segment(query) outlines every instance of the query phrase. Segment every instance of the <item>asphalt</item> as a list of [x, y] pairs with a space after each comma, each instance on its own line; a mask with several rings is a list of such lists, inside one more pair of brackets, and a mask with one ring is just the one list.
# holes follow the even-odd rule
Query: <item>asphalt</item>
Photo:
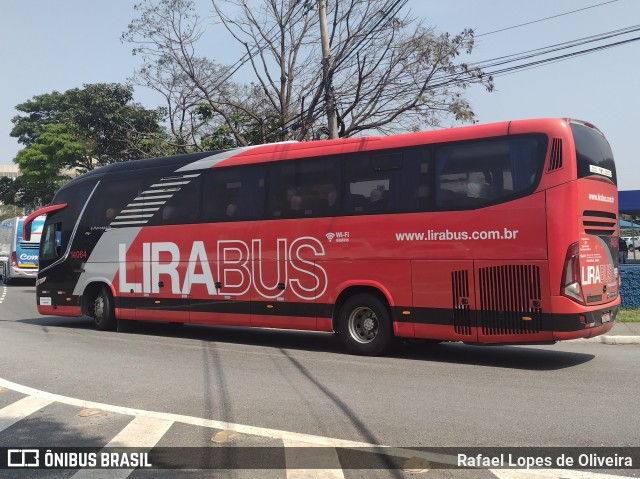
[[640, 336], [640, 322], [617, 322], [611, 330], [606, 334], [613, 336], [617, 335], [630, 336]]
[[617, 322], [609, 332], [603, 335], [588, 339], [579, 339], [573, 341], [580, 342], [595, 342], [607, 344], [640, 344], [640, 322]]

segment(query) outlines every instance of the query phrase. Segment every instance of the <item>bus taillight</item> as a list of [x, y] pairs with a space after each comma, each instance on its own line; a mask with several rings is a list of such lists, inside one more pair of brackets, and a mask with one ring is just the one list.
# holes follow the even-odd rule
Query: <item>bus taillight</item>
[[16, 267], [17, 265], [17, 260], [16, 251], [12, 251], [11, 256], [11, 266]]
[[584, 304], [581, 285], [579, 261], [579, 245], [577, 241], [576, 243], [571, 244], [567, 250], [563, 272], [563, 284], [561, 294], [568, 297], [573, 300], [578, 302]]

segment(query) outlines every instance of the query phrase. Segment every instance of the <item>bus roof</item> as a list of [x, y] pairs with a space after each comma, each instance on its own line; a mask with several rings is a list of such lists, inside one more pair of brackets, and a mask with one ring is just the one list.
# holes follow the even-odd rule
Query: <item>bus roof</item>
[[512, 126], [517, 126], [517, 130], [529, 129], [533, 132], [565, 127], [572, 120], [592, 127], [591, 123], [565, 118], [541, 118], [462, 126], [458, 127], [385, 136], [370, 136], [299, 142], [291, 141], [250, 146], [225, 150], [208, 151], [117, 163], [98, 168], [74, 179], [63, 187], [105, 173], [135, 170], [142, 168], [165, 167], [173, 166], [181, 171], [204, 169], [219, 166], [229, 166], [281, 160], [348, 153], [444, 142], [487, 137], [508, 135]]

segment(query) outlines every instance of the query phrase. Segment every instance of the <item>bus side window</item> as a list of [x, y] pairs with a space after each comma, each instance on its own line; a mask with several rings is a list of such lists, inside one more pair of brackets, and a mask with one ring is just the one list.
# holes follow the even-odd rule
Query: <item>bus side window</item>
[[335, 216], [341, 214], [342, 210], [342, 195], [340, 190], [341, 180], [341, 172], [339, 159], [335, 157], [321, 157], [312, 161], [308, 160], [301, 164], [300, 177], [307, 200], [307, 208], [311, 209], [313, 216]]
[[346, 163], [346, 177], [348, 188], [348, 197], [347, 212], [354, 214], [378, 214], [402, 210], [404, 206], [402, 189], [399, 184], [400, 173], [403, 164], [402, 153], [395, 151], [384, 152], [373, 155], [361, 155], [350, 158]]
[[174, 193], [167, 201], [161, 210], [161, 216], [158, 222], [160, 224], [173, 224], [194, 223], [198, 221], [199, 217], [199, 204], [200, 178], [194, 178], [187, 184], [182, 186], [180, 190]]
[[274, 218], [284, 218], [304, 215], [304, 200], [302, 196], [298, 171], [298, 161], [292, 162], [278, 162], [270, 165], [269, 172], [269, 196], [267, 206], [267, 217]]
[[507, 157], [507, 142], [503, 140], [480, 141], [455, 143], [441, 146], [437, 148], [436, 157], [436, 204], [441, 209], [474, 209], [482, 207], [492, 202], [495, 198], [496, 185], [494, 185], [495, 176], [492, 172], [500, 169]]
[[238, 221], [259, 218], [264, 214], [264, 175], [265, 167], [261, 165], [251, 165], [247, 166], [210, 169], [203, 174], [202, 182], [202, 222], [208, 222]]
[[[438, 146], [436, 156], [436, 203], [442, 209], [472, 209], [509, 200], [532, 191], [539, 177], [544, 161], [545, 136], [536, 134], [459, 142]], [[457, 199], [447, 204], [448, 191], [456, 193]]]
[[540, 177], [546, 154], [547, 138], [543, 135], [526, 135], [528, 136], [509, 139], [508, 164], [505, 165], [503, 174], [504, 180], [504, 187], [510, 193], [525, 192], [535, 187]]
[[45, 260], [51, 260], [59, 258], [62, 254], [62, 225], [61, 221], [56, 223], [52, 223], [46, 224], [43, 234], [43, 242], [41, 254], [41, 258]]
[[133, 201], [140, 193], [143, 189], [143, 183], [141, 179], [133, 178], [131, 173], [128, 172], [124, 173], [115, 173], [109, 174], [107, 178], [100, 183], [89, 207], [85, 213], [85, 223], [92, 227], [109, 227], [119, 216], [123, 215], [127, 205]]
[[267, 217], [272, 218], [286, 218], [332, 216], [340, 214], [341, 210], [341, 197], [338, 185], [340, 185], [340, 170], [338, 158], [321, 157], [298, 160], [291, 162], [278, 162], [271, 165], [270, 170], [270, 182]]

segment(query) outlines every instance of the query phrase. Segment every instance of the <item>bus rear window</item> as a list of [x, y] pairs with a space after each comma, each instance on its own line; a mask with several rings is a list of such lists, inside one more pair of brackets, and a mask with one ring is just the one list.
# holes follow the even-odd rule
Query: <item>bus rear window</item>
[[617, 186], [617, 180], [613, 155], [610, 145], [601, 133], [595, 129], [579, 123], [572, 122], [570, 125], [573, 135], [576, 150], [578, 178], [596, 175], [608, 178]]

